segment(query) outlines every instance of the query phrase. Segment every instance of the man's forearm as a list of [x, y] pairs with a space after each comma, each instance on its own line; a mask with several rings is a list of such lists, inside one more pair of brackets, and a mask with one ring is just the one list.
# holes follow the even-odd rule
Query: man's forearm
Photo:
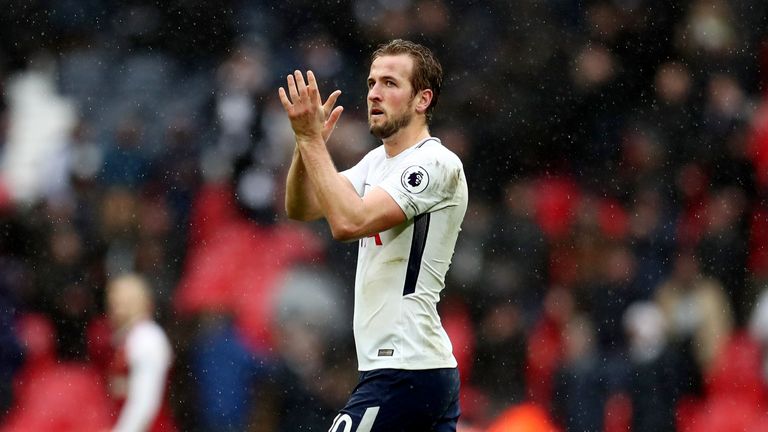
[[328, 222], [335, 238], [346, 239], [351, 232], [355, 232], [364, 219], [364, 212], [362, 199], [349, 185], [337, 171], [327, 150], [322, 140], [298, 142], [298, 146], [307, 176], [313, 188], [318, 206]]
[[286, 182], [285, 205], [287, 216], [292, 219], [296, 219], [306, 221], [318, 219], [324, 215], [317, 201], [314, 189], [307, 174], [307, 171], [298, 148], [296, 146], [292, 159], [291, 165], [289, 169]]

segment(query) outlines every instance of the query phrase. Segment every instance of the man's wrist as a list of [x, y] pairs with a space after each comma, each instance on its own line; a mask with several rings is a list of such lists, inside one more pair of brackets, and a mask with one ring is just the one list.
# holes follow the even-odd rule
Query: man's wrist
[[324, 141], [322, 135], [312, 136], [300, 136], [296, 135], [296, 143], [297, 147], [303, 147], [317, 145], [324, 145]]

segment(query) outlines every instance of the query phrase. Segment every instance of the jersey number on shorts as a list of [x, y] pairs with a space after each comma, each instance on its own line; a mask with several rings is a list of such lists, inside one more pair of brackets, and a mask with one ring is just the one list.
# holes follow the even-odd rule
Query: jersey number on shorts
[[[379, 411], [380, 407], [368, 407], [364, 413], [356, 432], [369, 432], [371, 431], [376, 417]], [[352, 418], [347, 414], [338, 414], [334, 420], [330, 429], [329, 432], [350, 432], [353, 424]]]

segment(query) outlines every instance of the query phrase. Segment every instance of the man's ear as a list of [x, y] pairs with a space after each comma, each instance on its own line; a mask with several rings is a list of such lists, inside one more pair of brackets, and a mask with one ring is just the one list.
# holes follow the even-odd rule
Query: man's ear
[[419, 92], [416, 96], [417, 100], [416, 101], [416, 112], [420, 114], [425, 114], [432, 101], [434, 95], [432, 89], [424, 89]]

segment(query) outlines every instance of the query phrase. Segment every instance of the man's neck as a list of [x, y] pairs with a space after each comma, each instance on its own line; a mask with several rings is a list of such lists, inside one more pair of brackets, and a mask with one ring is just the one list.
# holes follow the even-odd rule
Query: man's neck
[[430, 136], [428, 128], [425, 124], [418, 125], [412, 124], [383, 140], [385, 150], [387, 157], [395, 157], [407, 149]]

